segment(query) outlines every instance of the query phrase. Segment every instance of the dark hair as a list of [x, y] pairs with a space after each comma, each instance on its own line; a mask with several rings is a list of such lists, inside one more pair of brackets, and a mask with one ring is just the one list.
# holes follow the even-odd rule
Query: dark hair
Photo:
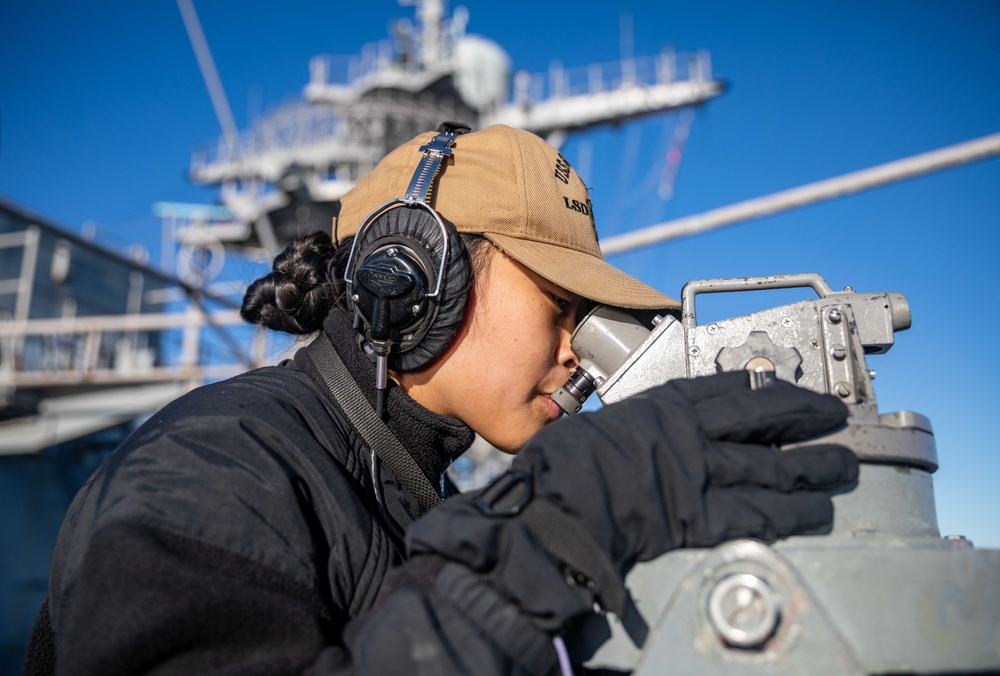
[[[246, 291], [240, 313], [244, 320], [273, 330], [296, 334], [310, 334], [320, 329], [326, 316], [334, 306], [346, 307], [343, 290], [343, 278], [353, 239], [348, 239], [336, 248], [327, 232], [318, 231], [294, 239], [274, 260], [271, 273], [253, 282]], [[471, 285], [476, 277], [485, 271], [492, 245], [484, 236], [462, 233], [461, 237], [469, 253], [472, 272]]]

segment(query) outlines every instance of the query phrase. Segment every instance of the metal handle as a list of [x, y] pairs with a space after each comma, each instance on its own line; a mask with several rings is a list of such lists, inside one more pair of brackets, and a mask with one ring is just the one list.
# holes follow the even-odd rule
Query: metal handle
[[695, 297], [700, 294], [708, 293], [731, 292], [786, 288], [811, 287], [821, 299], [834, 292], [827, 282], [817, 273], [801, 273], [787, 275], [699, 280], [689, 282], [682, 288], [682, 324], [687, 328], [696, 327]]

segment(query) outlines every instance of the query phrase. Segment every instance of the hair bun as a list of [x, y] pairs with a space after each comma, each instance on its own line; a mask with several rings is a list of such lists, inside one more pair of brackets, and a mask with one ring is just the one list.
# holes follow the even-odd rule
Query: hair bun
[[271, 273], [253, 282], [246, 291], [240, 314], [248, 322], [262, 325], [273, 330], [296, 334], [309, 334], [321, 328], [323, 321], [337, 299], [336, 283], [329, 276], [329, 264], [335, 252], [329, 233], [318, 231], [295, 239], [274, 259]]

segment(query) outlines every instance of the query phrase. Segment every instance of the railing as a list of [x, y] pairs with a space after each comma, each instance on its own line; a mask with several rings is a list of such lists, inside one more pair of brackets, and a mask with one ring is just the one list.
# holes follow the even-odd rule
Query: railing
[[633, 58], [572, 68], [563, 68], [558, 61], [552, 63], [547, 73], [518, 72], [514, 79], [513, 103], [524, 105], [549, 100], [612, 91], [634, 87], [647, 87], [684, 81], [707, 82], [712, 79], [710, 54], [705, 50], [692, 53], [677, 53], [672, 50], [665, 50], [660, 55]]
[[302, 102], [293, 102], [279, 108], [269, 114], [250, 129], [240, 133], [237, 144], [233, 146], [222, 136], [211, 146], [196, 151], [192, 158], [191, 168], [194, 173], [212, 164], [233, 162], [244, 158], [262, 155], [271, 151], [311, 145], [334, 137], [340, 119], [331, 108]]
[[[549, 100], [637, 87], [647, 87], [678, 82], [707, 82], [712, 79], [711, 58], [707, 51], [677, 53], [669, 49], [655, 55], [565, 69], [556, 61], [546, 73], [518, 72], [515, 76], [510, 104], [529, 105]], [[196, 151], [192, 159], [191, 169], [194, 173], [216, 164], [225, 164], [275, 151], [304, 147], [334, 138], [341, 118], [331, 107], [303, 102], [294, 102], [283, 105], [267, 115], [250, 129], [241, 133], [235, 146], [222, 137], [210, 146]], [[311, 63], [311, 85], [334, 84], [351, 85], [384, 69], [409, 67], [396, 62], [390, 43], [385, 42], [367, 46], [358, 57], [315, 56]]]
[[[60, 386], [172, 381], [197, 383], [230, 376], [262, 364], [269, 354], [264, 331], [255, 331], [248, 349], [237, 342], [224, 328], [244, 324], [235, 310], [206, 313], [195, 305], [180, 313], [155, 313], [28, 320], [0, 319], [0, 390], [24, 388], [51, 388]], [[204, 358], [206, 350], [220, 350], [228, 353], [228, 360], [214, 359], [210, 363]], [[217, 331], [216, 342], [207, 341], [203, 333], [208, 330]], [[179, 338], [180, 350], [166, 349], [170, 340]]]

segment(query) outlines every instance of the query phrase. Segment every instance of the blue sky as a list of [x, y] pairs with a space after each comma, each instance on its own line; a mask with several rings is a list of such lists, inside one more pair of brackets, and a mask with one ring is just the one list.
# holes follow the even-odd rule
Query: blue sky
[[[655, 54], [667, 43], [681, 50], [709, 49], [715, 73], [729, 82], [728, 92], [696, 113], [671, 201], [659, 200], [655, 188], [677, 117], [653, 119], [572, 139], [563, 150], [572, 163], [590, 157], [588, 178], [602, 236], [684, 216], [1000, 131], [1000, 3], [927, 1], [759, 2], [479, 2], [472, 0], [468, 31], [496, 40], [509, 52], [515, 67], [543, 72], [555, 58], [567, 67], [618, 59], [630, 41], [635, 55]], [[690, 279], [814, 271], [823, 274], [835, 289], [849, 284], [859, 291], [902, 291], [910, 301], [914, 323], [888, 355], [871, 358], [881, 411], [912, 409], [932, 418], [942, 467], [934, 477], [942, 534], [964, 533], [980, 546], [1000, 547], [1000, 445], [992, 427], [1000, 362], [992, 341], [1000, 332], [995, 300], [1000, 212], [1000, 159], [993, 159], [878, 190], [614, 257], [613, 262], [673, 296]], [[119, 247], [138, 240], [156, 248], [160, 229], [150, 207], [156, 201], [213, 202], [215, 191], [192, 185], [185, 177], [192, 150], [220, 132], [175, 2], [79, 2], [40, 0], [0, 4], [0, 192], [78, 231], [87, 220], [97, 224], [100, 241]], [[386, 35], [388, 20], [413, 14], [388, 0], [357, 2], [204, 0], [195, 3], [239, 126], [263, 111], [296, 97], [307, 81], [309, 58], [319, 53], [349, 54]], [[722, 318], [787, 301], [785, 296], [749, 299], [744, 295], [698, 305], [703, 317]], [[621, 25], [634, 27], [623, 48]]]

